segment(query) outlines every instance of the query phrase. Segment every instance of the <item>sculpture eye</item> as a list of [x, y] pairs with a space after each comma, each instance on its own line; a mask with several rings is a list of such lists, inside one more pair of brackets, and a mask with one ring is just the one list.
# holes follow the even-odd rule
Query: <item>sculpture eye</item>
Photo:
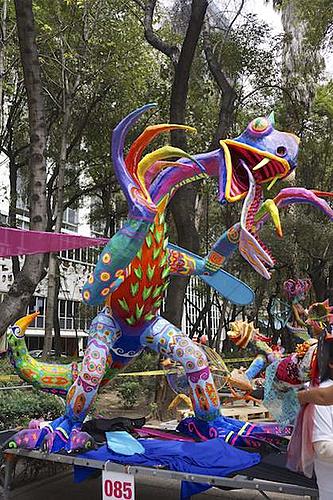
[[287, 152], [287, 151], [286, 147], [282, 146], [278, 146], [276, 150], [277, 157], [278, 156], [282, 157], [286, 156]]
[[269, 128], [271, 127], [271, 124], [267, 118], [263, 117], [259, 117], [255, 119], [250, 123], [250, 128], [253, 132], [260, 133], [264, 132]]

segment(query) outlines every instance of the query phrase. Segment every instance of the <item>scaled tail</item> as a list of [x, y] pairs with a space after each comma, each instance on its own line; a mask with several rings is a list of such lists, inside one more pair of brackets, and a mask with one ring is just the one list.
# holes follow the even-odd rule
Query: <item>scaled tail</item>
[[13, 326], [9, 327], [7, 332], [8, 346], [8, 353], [12, 364], [20, 378], [37, 388], [54, 394], [65, 396], [76, 377], [80, 366], [76, 363], [64, 364], [52, 364], [39, 361], [31, 356], [28, 351], [25, 340], [25, 332], [27, 328], [40, 312], [35, 312], [17, 320]]

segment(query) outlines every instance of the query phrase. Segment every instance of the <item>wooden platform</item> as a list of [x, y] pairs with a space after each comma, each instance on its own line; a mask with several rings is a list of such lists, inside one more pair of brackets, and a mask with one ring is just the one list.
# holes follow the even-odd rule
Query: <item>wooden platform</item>
[[239, 420], [252, 421], [271, 421], [273, 420], [268, 410], [262, 405], [258, 405], [254, 406], [252, 403], [238, 405], [234, 403], [233, 405], [223, 405], [223, 415], [229, 417], [234, 418]]
[[[235, 402], [235, 403], [227, 405], [222, 405], [222, 412], [224, 416], [246, 421], [254, 421], [260, 422], [274, 421], [270, 414], [268, 410], [262, 405], [254, 405], [251, 402], [247, 404]], [[180, 409], [175, 411], [178, 422], [187, 416], [188, 410]]]

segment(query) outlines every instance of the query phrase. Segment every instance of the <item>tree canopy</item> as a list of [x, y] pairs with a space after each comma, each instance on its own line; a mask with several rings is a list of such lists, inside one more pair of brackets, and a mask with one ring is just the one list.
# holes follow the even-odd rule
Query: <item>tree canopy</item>
[[[332, 44], [333, 8], [330, 0], [286, 0], [271, 3], [282, 12], [285, 32], [277, 35], [254, 13], [246, 9], [246, 1], [235, 1], [231, 10], [229, 2], [177, 1], [170, 5], [157, 0], [54, 0], [34, 0], [33, 5], [45, 116], [47, 183], [47, 230], [54, 229], [58, 199], [59, 168], [64, 165], [63, 208], [79, 206], [91, 199], [90, 219], [103, 234], [110, 236], [126, 213], [126, 204], [117, 184], [109, 156], [110, 132], [124, 115], [147, 102], [158, 102], [158, 110], [137, 125], [130, 139], [148, 124], [168, 121], [173, 116], [197, 128], [199, 133], [187, 137], [186, 147], [189, 153], [198, 153], [217, 147], [220, 138], [237, 136], [253, 117], [268, 114], [275, 109], [278, 128], [300, 133], [302, 141], [296, 185], [326, 191], [333, 190], [333, 81], [325, 76], [323, 54]], [[262, 314], [271, 295], [280, 292], [283, 281], [289, 277], [311, 276], [314, 284], [313, 299], [333, 298], [333, 228], [318, 212], [306, 207], [296, 207], [283, 212], [284, 239], [278, 241], [270, 224], [262, 232], [262, 238], [271, 248], [278, 261], [272, 280], [268, 282], [257, 276], [239, 256], [228, 263], [228, 270], [249, 283], [257, 291], [256, 314]], [[11, 2], [2, 0], [0, 57], [1, 75], [1, 115], [0, 148], [10, 165], [10, 225], [16, 226], [18, 178], [29, 179], [29, 146], [28, 99], [24, 88], [14, 8]], [[199, 185], [193, 197], [194, 228], [200, 240], [200, 252], [205, 253], [225, 228], [238, 220], [241, 204], [221, 207], [217, 201], [215, 180]], [[188, 88], [184, 88], [183, 108], [179, 114], [172, 101], [178, 79], [177, 70], [184, 49], [194, 52], [188, 69]], [[202, 22], [197, 28], [195, 44], [186, 48], [195, 20], [194, 8], [201, 9]], [[171, 234], [174, 241], [179, 231], [170, 217]], [[32, 204], [31, 190], [26, 189], [27, 203]], [[171, 140], [166, 135], [153, 145]], [[8, 325], [0, 324], [1, 332]], [[17, 273], [21, 264], [15, 263]]]

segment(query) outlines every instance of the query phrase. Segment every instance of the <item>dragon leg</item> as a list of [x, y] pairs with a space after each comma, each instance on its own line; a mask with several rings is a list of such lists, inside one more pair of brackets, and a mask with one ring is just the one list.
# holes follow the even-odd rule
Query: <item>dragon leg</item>
[[250, 381], [251, 381], [259, 375], [265, 368], [267, 364], [267, 362], [264, 356], [260, 354], [258, 354], [254, 360], [253, 360], [248, 368], [245, 372], [245, 374]]
[[220, 404], [219, 399], [209, 367], [207, 359], [201, 348], [197, 345], [176, 327], [163, 318], [158, 317], [157, 320], [144, 331], [141, 337], [142, 344], [161, 354], [166, 356], [177, 362], [180, 362], [184, 367], [191, 391], [191, 398], [195, 414], [199, 419], [206, 420], [214, 420], [220, 413]]
[[108, 315], [108, 308], [104, 308], [93, 320], [90, 329], [90, 335], [81, 368], [67, 394], [65, 415], [49, 423], [40, 429], [24, 429], [12, 437], [9, 446], [14, 447], [22, 447], [30, 449], [40, 447], [49, 452], [56, 452], [64, 449], [71, 451], [83, 448], [88, 448], [93, 445], [93, 441], [89, 435], [80, 431], [83, 422], [94, 400], [105, 374], [112, 362], [110, 351], [112, 347], [121, 335], [120, 328], [114, 319]]
[[188, 417], [181, 421], [178, 427], [179, 431], [193, 437], [205, 440], [218, 437], [222, 437], [228, 443], [243, 446], [251, 444], [258, 445], [268, 441], [279, 445], [281, 441], [281, 430], [278, 426], [264, 425], [256, 425], [222, 416], [219, 399], [205, 354], [198, 345], [194, 343], [176, 327], [163, 318], [159, 317], [141, 334], [141, 341], [143, 345], [182, 364], [187, 375], [195, 417]]

